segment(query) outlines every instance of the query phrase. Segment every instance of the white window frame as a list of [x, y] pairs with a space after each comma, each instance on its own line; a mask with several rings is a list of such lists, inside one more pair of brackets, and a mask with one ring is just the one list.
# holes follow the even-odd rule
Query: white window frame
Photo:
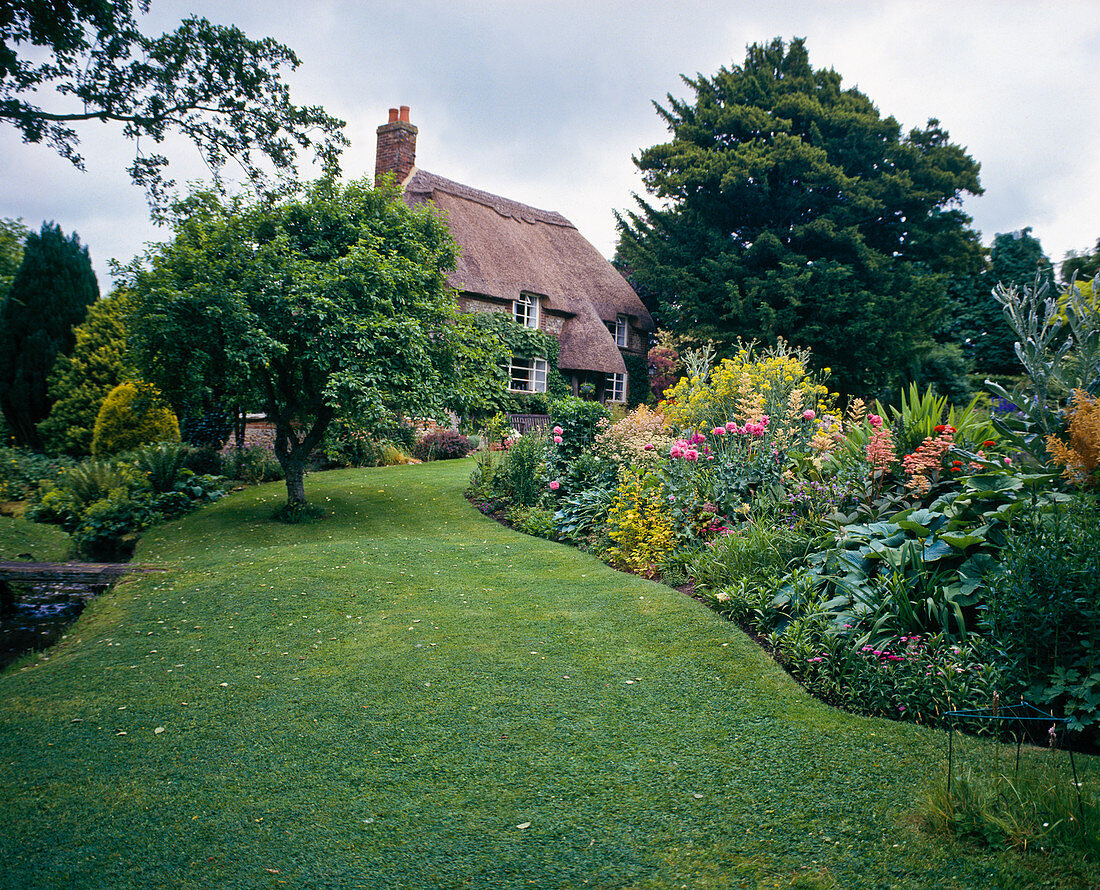
[[508, 368], [509, 378], [509, 389], [513, 392], [547, 392], [547, 378], [548, 366], [545, 359], [533, 358], [513, 357]]
[[624, 348], [628, 346], [628, 319], [626, 315], [617, 315], [614, 327], [614, 336], [617, 347]]
[[513, 318], [515, 322], [527, 328], [538, 330], [539, 325], [539, 301], [537, 297], [531, 294], [521, 293], [519, 299], [513, 301]]
[[626, 401], [626, 375], [621, 373], [608, 373], [605, 379], [605, 401], [621, 403]]

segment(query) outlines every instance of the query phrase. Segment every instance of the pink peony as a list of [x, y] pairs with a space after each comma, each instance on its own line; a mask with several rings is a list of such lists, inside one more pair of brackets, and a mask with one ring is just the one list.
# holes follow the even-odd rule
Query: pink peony
[[695, 449], [688, 449], [684, 454], [684, 458], [689, 461], [697, 461], [700, 453]]
[[651, 451], [654, 450], [655, 445], [654, 447], [653, 443], [647, 443], [643, 446], [643, 450], [647, 451]]
[[559, 436], [563, 435], [564, 431], [560, 426], [555, 426], [552, 431], [554, 435]]
[[726, 431], [724, 427], [720, 426], [713, 429], [712, 434], [719, 437], [725, 435]]
[[560, 444], [564, 441], [561, 435], [555, 435], [553, 438], [553, 442], [556, 444]]
[[883, 422], [881, 416], [874, 414], [867, 414], [867, 420], [871, 427], [876, 430], [881, 427]]
[[738, 426], [735, 421], [731, 421], [726, 422], [725, 429], [729, 432], [735, 432], [738, 430]]
[[549, 483], [549, 488], [553, 491], [557, 491], [560, 487], [560, 483], [558, 480], [554, 480]]
[[816, 419], [816, 412], [808, 409], [802, 413], [802, 419], [808, 421]]

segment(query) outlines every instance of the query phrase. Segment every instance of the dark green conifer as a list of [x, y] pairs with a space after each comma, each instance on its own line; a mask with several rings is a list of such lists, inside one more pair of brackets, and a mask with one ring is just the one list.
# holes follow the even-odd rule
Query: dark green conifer
[[21, 264], [0, 312], [0, 405], [16, 444], [37, 449], [42, 445], [36, 425], [49, 415], [48, 377], [57, 357], [69, 353], [74, 345], [74, 327], [83, 321], [89, 307], [99, 296], [98, 286], [87, 249], [76, 234], [66, 237], [56, 223], [44, 223], [40, 233], [27, 235]]

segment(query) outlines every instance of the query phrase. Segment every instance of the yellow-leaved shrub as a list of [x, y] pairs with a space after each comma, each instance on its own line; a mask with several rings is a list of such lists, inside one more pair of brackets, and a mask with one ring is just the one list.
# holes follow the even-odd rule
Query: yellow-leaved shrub
[[765, 416], [777, 418], [792, 410], [792, 395], [798, 400], [797, 411], [813, 410], [820, 415], [831, 406], [835, 396], [830, 395], [826, 387], [815, 382], [807, 369], [809, 351], [793, 349], [781, 340], [778, 345], [757, 355], [752, 344], [741, 348], [734, 358], [721, 360], [706, 376], [684, 377], [667, 392], [662, 408], [666, 423], [684, 430], [702, 431], [733, 421], [743, 422]]
[[648, 577], [656, 577], [659, 560], [675, 548], [676, 540], [673, 520], [664, 488], [650, 473], [647, 478], [627, 470], [619, 483], [616, 502], [608, 514], [608, 534], [615, 545], [604, 552], [604, 556], [611, 565]]
[[97, 456], [117, 453], [160, 442], [179, 442], [181, 437], [177, 418], [172, 409], [165, 404], [158, 390], [150, 384], [142, 382], [126, 382], [118, 385], [108, 394], [97, 415], [92, 438], [92, 453]]

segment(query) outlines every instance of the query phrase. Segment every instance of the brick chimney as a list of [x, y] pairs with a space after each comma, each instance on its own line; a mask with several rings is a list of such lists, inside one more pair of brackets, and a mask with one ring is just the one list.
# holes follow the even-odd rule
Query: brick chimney
[[377, 128], [377, 138], [375, 180], [377, 184], [385, 174], [393, 174], [396, 183], [403, 183], [409, 176], [415, 164], [415, 154], [417, 127], [409, 122], [409, 106], [401, 106], [400, 109], [389, 108], [389, 121]]

